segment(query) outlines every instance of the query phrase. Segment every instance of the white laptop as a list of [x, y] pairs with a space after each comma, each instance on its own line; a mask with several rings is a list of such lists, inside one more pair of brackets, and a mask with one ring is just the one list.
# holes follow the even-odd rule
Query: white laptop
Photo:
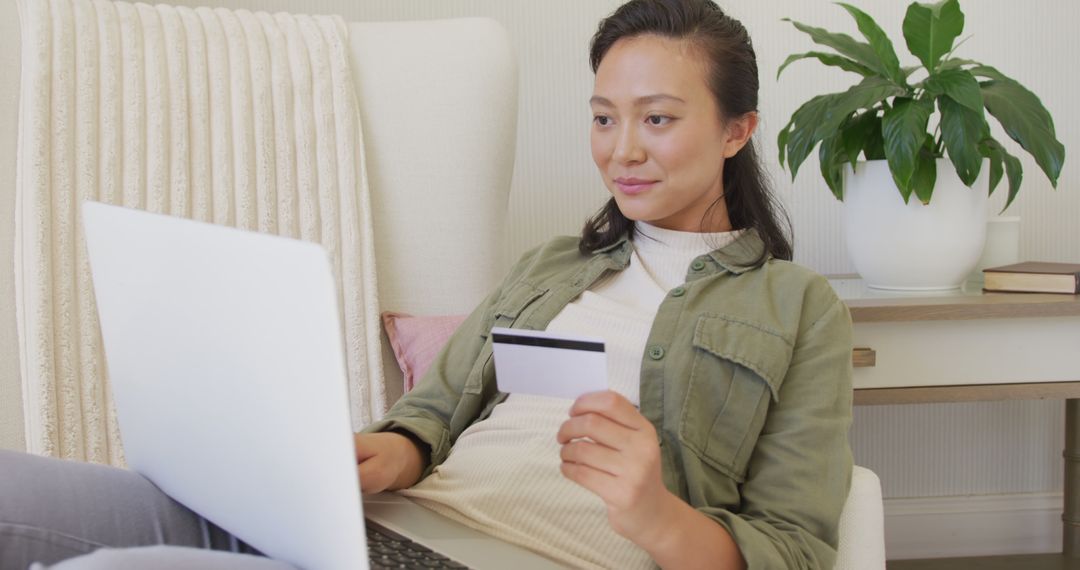
[[83, 218], [110, 379], [127, 462], [169, 495], [267, 555], [307, 570], [421, 567], [438, 562], [436, 555], [388, 554], [385, 539], [372, 537], [370, 550], [364, 527], [399, 534], [450, 559], [458, 567], [532, 569], [562, 567], [549, 559], [454, 522], [391, 492], [361, 499], [348, 411], [343, 337], [329, 255], [320, 245], [85, 201]]

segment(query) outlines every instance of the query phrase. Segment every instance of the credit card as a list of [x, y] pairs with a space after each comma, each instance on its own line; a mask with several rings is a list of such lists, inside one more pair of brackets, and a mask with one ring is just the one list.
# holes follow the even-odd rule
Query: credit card
[[586, 393], [608, 390], [606, 358], [604, 339], [563, 333], [494, 327], [491, 331], [498, 389], [502, 392], [534, 395], [570, 399], [574, 399]]

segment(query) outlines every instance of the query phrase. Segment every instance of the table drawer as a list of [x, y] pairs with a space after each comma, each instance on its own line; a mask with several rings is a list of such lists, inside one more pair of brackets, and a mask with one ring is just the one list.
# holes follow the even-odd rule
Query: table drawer
[[854, 346], [873, 350], [872, 365], [857, 366], [854, 371], [855, 389], [1002, 383], [1080, 381], [1080, 317], [1056, 317], [894, 322], [854, 322]]

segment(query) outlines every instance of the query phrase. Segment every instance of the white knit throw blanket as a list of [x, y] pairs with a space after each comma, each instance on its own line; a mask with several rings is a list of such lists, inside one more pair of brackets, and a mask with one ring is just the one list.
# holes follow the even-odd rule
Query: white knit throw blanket
[[102, 0], [22, 0], [22, 67], [16, 219], [16, 297], [28, 449], [33, 453], [123, 465], [123, 457], [109, 390], [79, 210], [80, 201], [89, 199], [322, 243], [333, 260], [343, 317], [352, 421], [355, 429], [381, 416], [386, 406], [382, 372], [372, 230], [358, 107], [351, 76], [347, 28], [340, 18], [135, 4]]

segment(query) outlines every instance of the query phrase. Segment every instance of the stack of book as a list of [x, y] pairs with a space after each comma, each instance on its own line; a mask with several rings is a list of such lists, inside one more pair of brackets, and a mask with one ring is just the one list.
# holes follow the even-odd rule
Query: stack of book
[[983, 290], [989, 292], [1018, 292], [1080, 294], [1080, 264], [1044, 262], [1023, 262], [1021, 263], [983, 269], [984, 277]]

